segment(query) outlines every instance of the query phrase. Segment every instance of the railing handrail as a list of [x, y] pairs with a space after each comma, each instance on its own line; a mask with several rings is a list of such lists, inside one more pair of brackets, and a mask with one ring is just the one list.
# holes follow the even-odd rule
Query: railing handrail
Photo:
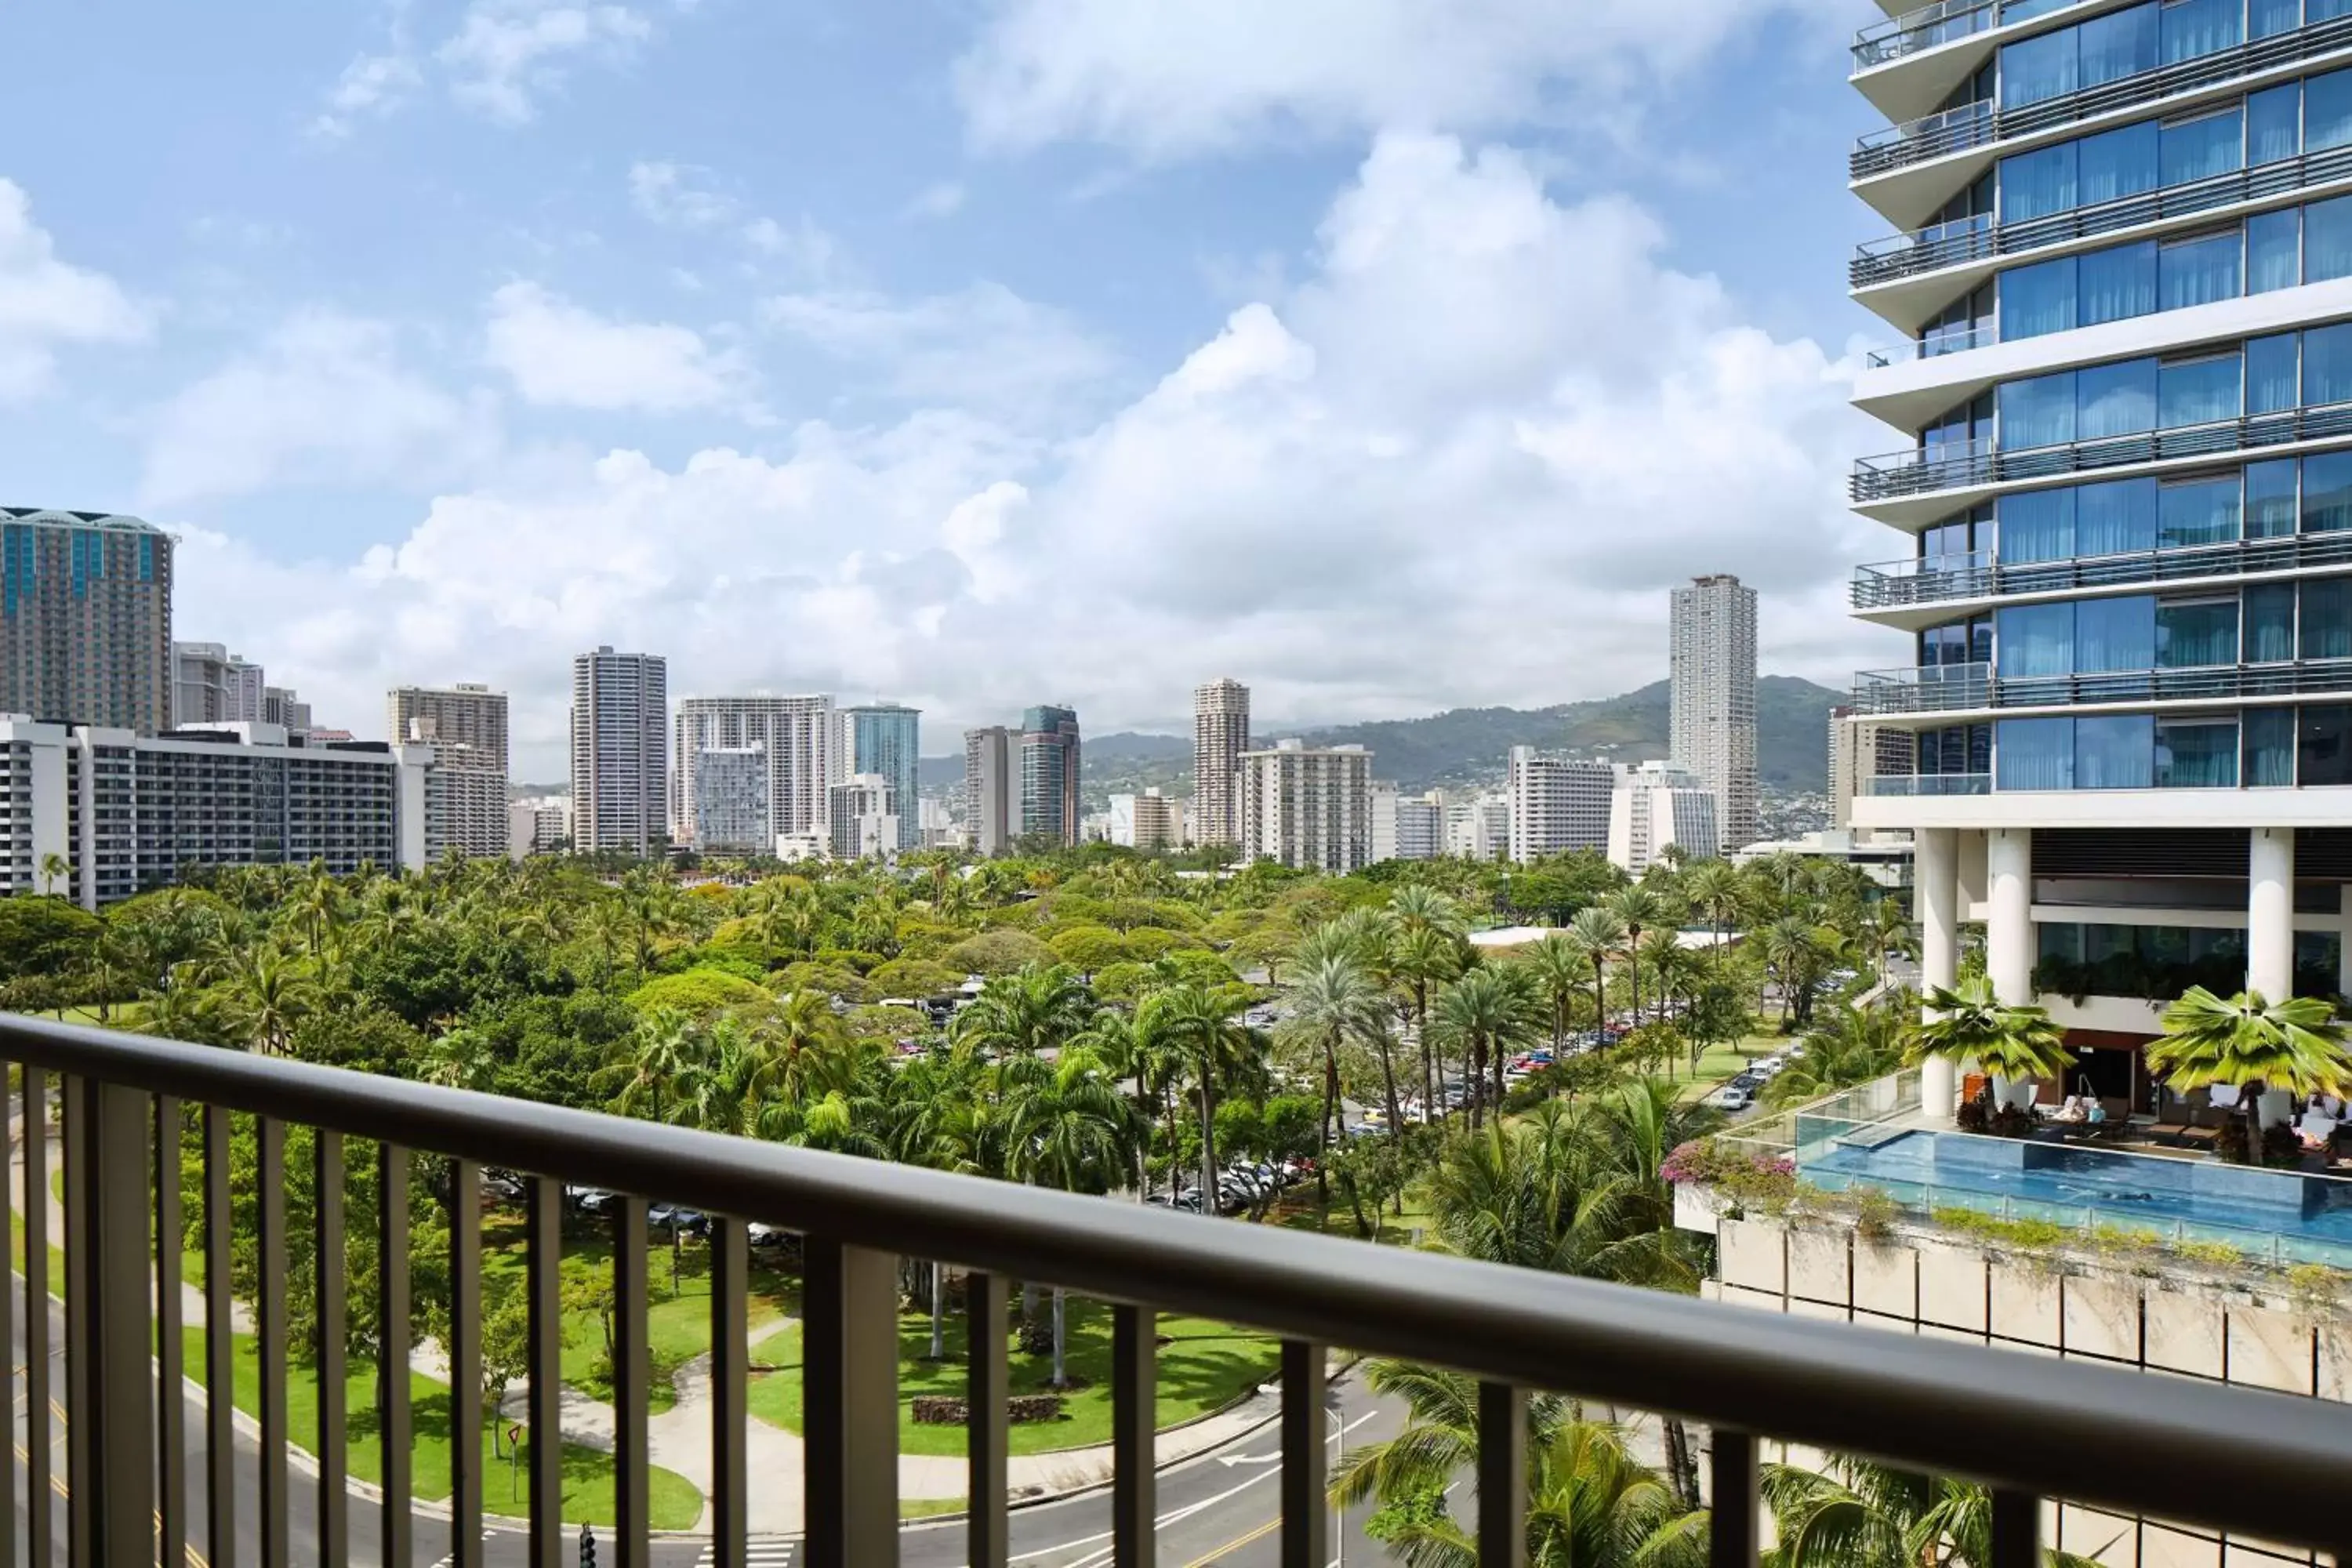
[[2284, 535], [2032, 562], [2004, 562], [1994, 552], [1981, 551], [1856, 566], [1850, 596], [1855, 608], [1865, 609], [1936, 602], [2176, 582], [2203, 577], [2325, 569], [2352, 562], [2352, 532]]
[[46, 1020], [0, 1019], [0, 1055], [30, 1066], [572, 1182], [664, 1196], [741, 1219], [773, 1223], [831, 1241], [1052, 1282], [1095, 1296], [1180, 1310], [1318, 1342], [1454, 1367], [1498, 1382], [1549, 1388], [2087, 1504], [2218, 1527], [2294, 1539], [2300, 1522], [2332, 1518], [2352, 1450], [2352, 1407], [1786, 1317], [1648, 1290], [1283, 1230], [1155, 1212], [1135, 1205]]

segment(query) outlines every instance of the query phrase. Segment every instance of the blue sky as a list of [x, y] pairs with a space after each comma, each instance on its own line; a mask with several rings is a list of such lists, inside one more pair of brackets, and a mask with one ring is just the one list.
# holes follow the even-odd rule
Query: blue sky
[[1603, 696], [1662, 674], [1664, 589], [1694, 571], [1738, 570], [1765, 591], [1765, 668], [1827, 679], [1900, 655], [1839, 612], [1846, 567], [1899, 551], [1841, 512], [1843, 463], [1886, 437], [1842, 407], [1853, 349], [1878, 337], [1838, 288], [1846, 249], [1874, 226], [1843, 190], [1843, 154], [1868, 115], [1843, 82], [1844, 37], [1875, 11], [1856, 0], [231, 0], [215, 7], [130, 1], [0, 12], [13, 97], [0, 183], [0, 456], [8, 503], [134, 511], [183, 535], [178, 635], [229, 643], [312, 699], [323, 721], [373, 734], [388, 683], [486, 679], [514, 692], [520, 773], [554, 771], [569, 653], [604, 641], [669, 654], [673, 692], [828, 689], [922, 705], [928, 752], [1035, 700], [1071, 700], [1092, 730], [1171, 724], [1196, 680], [1228, 672], [1253, 684], [1267, 723]]

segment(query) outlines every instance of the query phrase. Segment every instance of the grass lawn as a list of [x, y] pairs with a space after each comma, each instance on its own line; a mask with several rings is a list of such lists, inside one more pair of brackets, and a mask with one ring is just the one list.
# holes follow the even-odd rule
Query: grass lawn
[[[1279, 1363], [1278, 1343], [1274, 1338], [1194, 1318], [1161, 1317], [1156, 1424], [1163, 1428], [1223, 1406], [1273, 1376]], [[1060, 1421], [1016, 1424], [1007, 1433], [1010, 1452], [1033, 1453], [1106, 1443], [1111, 1433], [1110, 1361], [1113, 1316], [1108, 1305], [1072, 1297], [1067, 1300], [1066, 1359], [1072, 1384]], [[946, 1361], [928, 1363], [930, 1327], [928, 1312], [908, 1312], [900, 1318], [901, 1452], [958, 1456], [967, 1447], [963, 1427], [913, 1423], [909, 1401], [918, 1394], [963, 1394], [966, 1386], [964, 1316], [951, 1311], [946, 1322]], [[752, 1362], [775, 1367], [774, 1372], [753, 1374], [747, 1401], [751, 1414], [794, 1431], [801, 1427], [802, 1376], [799, 1329], [795, 1324], [754, 1346]], [[1009, 1359], [1009, 1389], [1015, 1394], [1045, 1392], [1051, 1374], [1051, 1356], [1024, 1354], [1015, 1346]], [[1050, 1296], [1041, 1289], [1036, 1305], [1042, 1321], [1050, 1312]], [[1017, 1320], [1018, 1298], [1009, 1307]]]
[[1792, 1038], [1768, 1032], [1751, 1035], [1737, 1042], [1710, 1047], [1702, 1057], [1697, 1074], [1689, 1075], [1686, 1057], [1676, 1065], [1677, 1076], [1685, 1081], [1678, 1098], [1685, 1101], [1701, 1098], [1759, 1058], [1787, 1047]]
[[[414, 1492], [420, 1500], [446, 1500], [451, 1491], [451, 1440], [448, 1390], [437, 1381], [411, 1373], [411, 1393], [415, 1435], [412, 1454]], [[614, 1519], [614, 1466], [610, 1454], [569, 1443], [564, 1447], [564, 1520], [569, 1523], [610, 1524]], [[382, 1474], [373, 1365], [354, 1361], [345, 1392], [350, 1473], [368, 1481], [380, 1481]], [[689, 1529], [700, 1516], [703, 1500], [691, 1483], [675, 1473], [655, 1467], [647, 1479], [653, 1528]], [[307, 1449], [314, 1447], [319, 1420], [316, 1371], [296, 1363], [288, 1370], [288, 1416], [292, 1441]], [[497, 1418], [488, 1415], [478, 1439], [483, 1458], [486, 1505], [492, 1512], [513, 1511], [511, 1460], [491, 1451]], [[257, 1417], [259, 1380], [257, 1341], [240, 1333], [235, 1339], [235, 1401], [239, 1409]], [[185, 1330], [185, 1370], [199, 1383], [204, 1382], [203, 1330]]]
[[[1294, 1205], [1278, 1205], [1268, 1216], [1267, 1224], [1354, 1240], [1376, 1239], [1381, 1246], [1411, 1247], [1414, 1227], [1430, 1230], [1433, 1218], [1424, 1197], [1410, 1192], [1404, 1197], [1402, 1215], [1388, 1210], [1380, 1217], [1378, 1237], [1368, 1239], [1358, 1227], [1353, 1209], [1336, 1196], [1328, 1211], [1318, 1209], [1309, 1198]], [[1311, 1187], [1301, 1187], [1299, 1193], [1311, 1193]], [[1366, 1209], [1367, 1220], [1372, 1217], [1369, 1204]]]

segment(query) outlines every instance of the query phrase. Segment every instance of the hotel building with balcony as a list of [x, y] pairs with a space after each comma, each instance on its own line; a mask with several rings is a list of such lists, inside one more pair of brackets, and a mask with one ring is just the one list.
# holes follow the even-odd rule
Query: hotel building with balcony
[[[2352, 825], [2352, 0], [1949, 0], [1867, 28], [1855, 47], [1853, 83], [1893, 124], [1863, 139], [1850, 163], [1852, 189], [1899, 233], [1862, 247], [1850, 264], [1851, 292], [1902, 340], [1858, 375], [1855, 404], [1894, 429], [1895, 452], [1856, 462], [1852, 503], [1898, 536], [1895, 561], [1856, 572], [1855, 614], [1912, 638], [1910, 660], [1857, 679], [1856, 721], [1896, 724], [1916, 737], [1915, 771], [1868, 781], [1853, 826], [1914, 831], [1925, 979], [1955, 977], [1962, 921], [1983, 921], [1990, 981], [2006, 1002], [2043, 1002], [2091, 1052], [2078, 1072], [2146, 1110], [2153, 1096], [2137, 1046], [2155, 1032], [2159, 1003], [2193, 984], [2278, 994], [2344, 992]], [[1931, 1111], [1955, 1094], [1947, 1072], [1926, 1086]]]

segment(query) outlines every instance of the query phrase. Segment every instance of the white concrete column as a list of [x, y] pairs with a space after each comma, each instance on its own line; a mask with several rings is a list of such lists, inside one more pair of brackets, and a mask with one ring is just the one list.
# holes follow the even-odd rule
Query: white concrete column
[[2338, 967], [2336, 990], [2341, 994], [2352, 995], [2352, 882], [2339, 886], [2339, 935]]
[[[1958, 832], [1949, 828], [1925, 828], [1915, 831], [1915, 897], [1920, 930], [1922, 988], [1949, 987], [1957, 984], [1958, 955]], [[1947, 1058], [1930, 1058], [1921, 1065], [1922, 1111], [1928, 1117], [1948, 1119], [1957, 1113], [1958, 1079], [1957, 1064]]]
[[2293, 995], [2294, 831], [2292, 827], [2257, 827], [2251, 832], [2246, 984], [2249, 990], [2260, 993], [2267, 1001], [2278, 1001]]
[[2032, 979], [2034, 958], [2034, 936], [2031, 916], [2032, 878], [2032, 829], [2011, 827], [1990, 829], [1988, 835], [1988, 881], [1987, 970], [1997, 1001], [2012, 1005], [2031, 1005], [2034, 1000]]

